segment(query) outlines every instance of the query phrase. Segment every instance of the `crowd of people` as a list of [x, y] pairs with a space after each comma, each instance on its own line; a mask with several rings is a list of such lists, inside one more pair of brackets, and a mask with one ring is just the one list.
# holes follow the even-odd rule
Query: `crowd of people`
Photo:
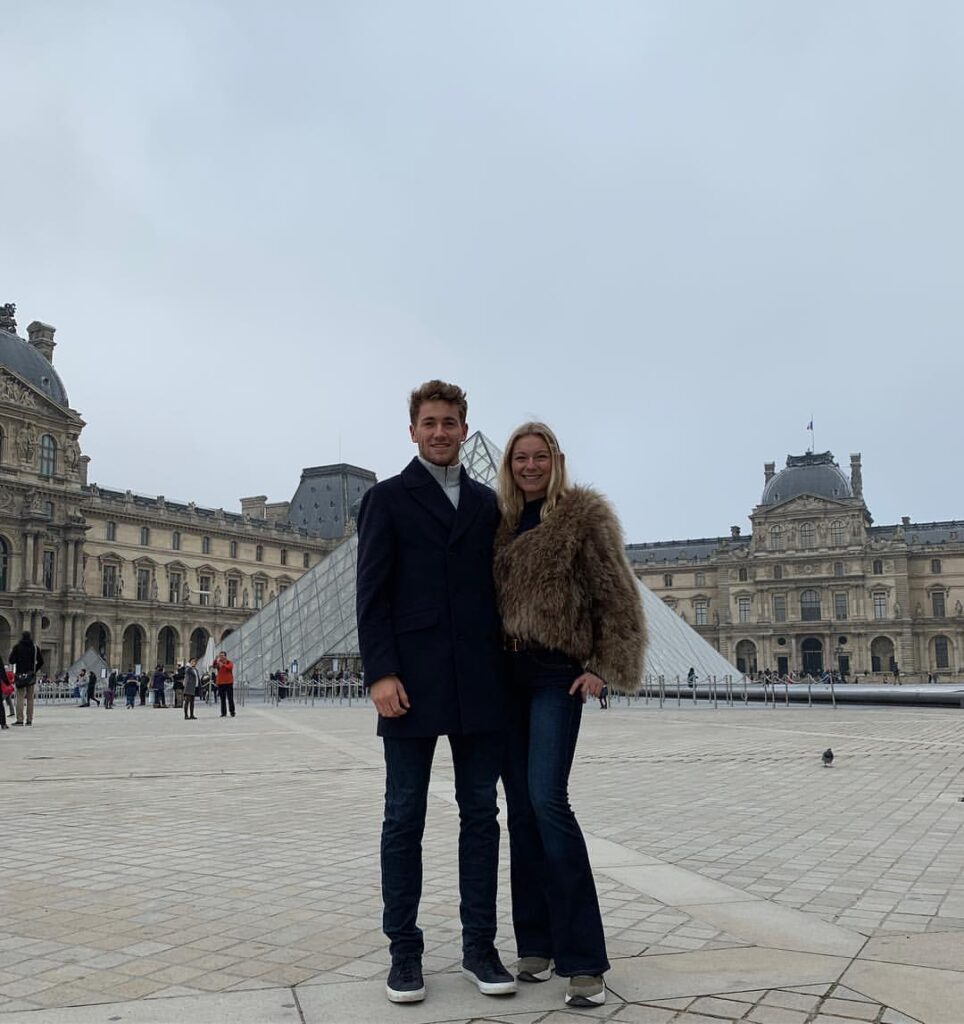
[[[78, 708], [88, 708], [94, 704], [107, 710], [115, 708], [115, 698], [122, 693], [129, 711], [139, 705], [162, 709], [170, 708], [182, 709], [185, 720], [196, 720], [195, 704], [198, 697], [206, 703], [213, 699], [220, 707], [221, 717], [236, 717], [234, 693], [234, 666], [223, 650], [218, 654], [208, 671], [200, 671], [196, 656], [168, 671], [158, 663], [152, 673], [112, 670], [101, 680], [96, 673], [85, 668], [80, 670], [72, 685], [69, 673], [65, 672], [53, 680], [39, 672], [44, 663], [42, 653], [27, 631], [10, 655], [12, 673], [0, 664], [0, 728], [8, 729], [7, 711], [16, 717], [15, 725], [33, 726], [36, 690], [54, 686], [78, 700]], [[172, 700], [168, 704], [168, 690]]]

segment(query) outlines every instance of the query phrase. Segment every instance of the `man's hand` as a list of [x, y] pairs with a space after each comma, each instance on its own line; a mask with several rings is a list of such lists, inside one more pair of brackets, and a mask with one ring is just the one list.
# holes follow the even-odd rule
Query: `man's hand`
[[410, 707], [409, 699], [400, 679], [394, 675], [389, 675], [381, 678], [371, 685], [369, 693], [379, 715], [388, 718], [400, 717], [405, 714]]
[[582, 701], [585, 702], [588, 696], [598, 697], [602, 690], [605, 684], [601, 678], [590, 672], [585, 672], [577, 678], [570, 687], [569, 694], [574, 695], [578, 692], [581, 696]]

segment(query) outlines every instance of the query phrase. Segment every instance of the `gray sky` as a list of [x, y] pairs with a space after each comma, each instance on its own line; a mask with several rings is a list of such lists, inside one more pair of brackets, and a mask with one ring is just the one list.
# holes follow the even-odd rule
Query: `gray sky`
[[964, 474], [960, 473], [964, 211], [964, 5], [954, 2], [493, 2], [109, 2], [0, 0], [3, 45], [0, 300], [17, 302], [21, 334], [34, 318], [58, 326], [55, 364], [87, 426], [81, 439], [96, 482], [236, 509], [240, 495], [292, 496], [302, 467], [345, 460], [391, 476], [411, 457], [405, 396], [414, 383], [440, 375], [469, 390], [471, 424], [499, 443], [521, 419], [544, 418], [557, 430], [575, 476], [613, 498], [632, 542], [720, 534], [745, 520], [763, 488], [762, 463], [806, 450], [812, 413], [817, 450], [831, 449], [846, 469], [851, 451], [863, 452], [865, 495], [877, 522], [964, 518]]

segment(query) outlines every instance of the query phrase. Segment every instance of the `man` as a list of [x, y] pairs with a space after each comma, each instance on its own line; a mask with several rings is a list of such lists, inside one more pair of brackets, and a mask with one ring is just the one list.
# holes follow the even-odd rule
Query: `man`
[[24, 631], [20, 640], [13, 649], [9, 659], [14, 668], [16, 693], [16, 726], [32, 726], [35, 687], [38, 670], [43, 666], [44, 660], [39, 648], [33, 641], [29, 631]]
[[378, 714], [378, 733], [383, 739], [386, 774], [385, 812], [381, 840], [383, 928], [390, 941], [392, 964], [386, 988], [390, 1002], [418, 1002], [425, 994], [421, 965], [424, 938], [416, 923], [422, 884], [421, 848], [432, 760], [438, 737], [448, 735], [454, 766], [456, 797], [460, 813], [459, 875], [464, 973], [488, 996], [515, 992], [516, 981], [505, 969], [494, 946], [499, 838], [496, 793], [503, 743], [504, 698], [501, 671], [501, 633], [492, 578], [492, 546], [499, 513], [493, 491], [470, 479], [459, 463], [460, 447], [467, 434], [467, 397], [459, 387], [434, 379], [412, 392], [410, 399], [410, 435], [419, 453], [400, 475], [375, 484], [363, 498], [358, 519], [357, 624], [365, 681]]
[[215, 674], [215, 680], [220, 701], [220, 717], [226, 717], [228, 708], [230, 709], [230, 716], [235, 718], [235, 707], [233, 691], [234, 680], [233, 669], [233, 664], [227, 657], [225, 651], [220, 651], [215, 660], [212, 667]]

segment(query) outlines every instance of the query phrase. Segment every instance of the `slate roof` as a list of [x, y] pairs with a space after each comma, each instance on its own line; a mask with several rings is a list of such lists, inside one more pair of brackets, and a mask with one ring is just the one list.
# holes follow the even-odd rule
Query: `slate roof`
[[28, 342], [16, 335], [0, 330], [0, 366], [5, 366], [35, 387], [54, 402], [66, 409], [70, 408], [68, 398], [63, 382], [50, 362]]

